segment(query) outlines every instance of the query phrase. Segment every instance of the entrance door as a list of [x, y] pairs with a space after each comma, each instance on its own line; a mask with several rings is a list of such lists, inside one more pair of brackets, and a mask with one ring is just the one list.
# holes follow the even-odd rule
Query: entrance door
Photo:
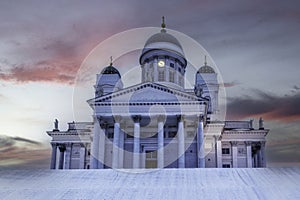
[[145, 168], [157, 168], [157, 151], [155, 150], [145, 150], [146, 155], [146, 159]]

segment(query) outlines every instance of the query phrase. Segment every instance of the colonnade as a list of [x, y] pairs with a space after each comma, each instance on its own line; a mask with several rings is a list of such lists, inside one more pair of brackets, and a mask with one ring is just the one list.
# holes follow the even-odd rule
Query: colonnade
[[[94, 129], [92, 146], [91, 153], [92, 151], [91, 160], [91, 168], [95, 169], [104, 167], [103, 162], [105, 161], [105, 157], [104, 153], [105, 149], [105, 126], [95, 118], [94, 121], [95, 122]], [[125, 133], [121, 130], [120, 126], [121, 116], [114, 116], [114, 135], [112, 143], [113, 144], [112, 151], [112, 161], [111, 168], [124, 168], [123, 160], [124, 162], [124, 143]], [[132, 116], [133, 122], [133, 151], [132, 168], [136, 169], [138, 168], [142, 168], [141, 161], [141, 140], [140, 123], [143, 116], [137, 115]], [[157, 168], [164, 168], [165, 164], [164, 153], [164, 116], [157, 116]], [[178, 168], [185, 168], [185, 137], [184, 116], [180, 115], [181, 116], [177, 116], [178, 124], [177, 140], [178, 148]], [[197, 147], [198, 167], [205, 168], [204, 142], [203, 121], [203, 117], [198, 117], [197, 138]]]
[[[72, 145], [76, 143], [51, 143], [52, 149], [52, 155], [51, 160], [50, 169], [70, 169], [71, 167], [71, 161]], [[84, 169], [85, 167], [85, 158], [86, 148], [84, 144], [79, 144], [81, 145], [79, 153], [79, 169]], [[58, 160], [58, 164], [57, 162]]]
[[[265, 148], [265, 141], [255, 142], [251, 141], [247, 141], [245, 142], [246, 148], [246, 164], [247, 168], [253, 168], [262, 167], [266, 167]], [[238, 164], [238, 142], [236, 141], [231, 141], [232, 161], [232, 167], [235, 168], [239, 167]], [[256, 149], [252, 149], [254, 145]]]

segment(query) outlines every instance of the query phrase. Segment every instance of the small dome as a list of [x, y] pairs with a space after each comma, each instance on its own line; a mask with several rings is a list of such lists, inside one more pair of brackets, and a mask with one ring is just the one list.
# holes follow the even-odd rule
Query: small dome
[[198, 71], [198, 73], [215, 73], [214, 69], [211, 67], [207, 65], [205, 65], [201, 67]]
[[116, 68], [112, 66], [107, 66], [109, 67], [104, 68], [101, 73], [102, 74], [118, 74], [120, 78], [121, 76], [119, 72]]

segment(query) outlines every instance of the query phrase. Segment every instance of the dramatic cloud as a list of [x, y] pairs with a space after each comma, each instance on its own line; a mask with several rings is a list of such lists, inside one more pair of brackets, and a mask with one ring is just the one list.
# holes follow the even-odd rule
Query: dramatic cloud
[[299, 92], [292, 95], [281, 96], [277, 96], [270, 94], [265, 93], [261, 91], [255, 90], [253, 96], [245, 96], [238, 98], [230, 99], [227, 108], [227, 114], [228, 118], [234, 119], [254, 117], [264, 117], [265, 119], [287, 121], [294, 121], [300, 119], [300, 109], [299, 105], [300, 99], [300, 94]]
[[29, 168], [47, 168], [49, 165], [50, 156], [50, 152], [49, 148], [38, 142], [30, 140], [25, 138], [17, 137], [12, 137], [0, 135], [0, 157], [1, 159], [0, 164], [0, 168], [22, 168], [20, 169]]
[[26, 82], [35, 82], [39, 81], [48, 82], [56, 82], [63, 83], [72, 84], [76, 75], [76, 73], [79, 67], [79, 64], [74, 62], [64, 62], [46, 61], [42, 61], [36, 63], [32, 65], [28, 65], [24, 64], [12, 67], [11, 69], [0, 72], [0, 80], [19, 82], [23, 83]]
[[224, 83], [224, 87], [229, 88], [229, 87], [233, 87], [238, 85], [241, 83], [234, 81], [230, 82], [226, 82]]
[[292, 166], [295, 165], [300, 165], [300, 139], [286, 139], [288, 140], [284, 140], [275, 142], [267, 142], [267, 158], [269, 166], [279, 166], [283, 164]]

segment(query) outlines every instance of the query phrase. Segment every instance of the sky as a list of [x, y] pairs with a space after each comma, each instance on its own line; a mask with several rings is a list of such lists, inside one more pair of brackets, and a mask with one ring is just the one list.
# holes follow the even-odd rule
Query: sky
[[[267, 137], [267, 166], [300, 166], [300, 78], [300, 54], [300, 2], [296, 0], [255, 0], [251, 1], [241, 0], [229, 0], [225, 1], [211, 0], [169, 1], [95, 1], [14, 1], [2, 0], [0, 4], [0, 168], [49, 168], [51, 138], [46, 134], [46, 130], [53, 130], [53, 120], [58, 118], [61, 131], [67, 129], [67, 122], [74, 121], [73, 93], [77, 73], [86, 56], [99, 44], [115, 34], [134, 28], [149, 27], [160, 27], [161, 16], [166, 16], [167, 28], [182, 32], [200, 43], [209, 54], [218, 68], [226, 86], [227, 100], [227, 119], [254, 120], [257, 127], [259, 117], [264, 117], [265, 127], [271, 129]], [[122, 67], [122, 63], [116, 63], [122, 72], [130, 70], [130, 66]], [[98, 66], [100, 71], [104, 66]], [[85, 121], [91, 121], [90, 117]]]

